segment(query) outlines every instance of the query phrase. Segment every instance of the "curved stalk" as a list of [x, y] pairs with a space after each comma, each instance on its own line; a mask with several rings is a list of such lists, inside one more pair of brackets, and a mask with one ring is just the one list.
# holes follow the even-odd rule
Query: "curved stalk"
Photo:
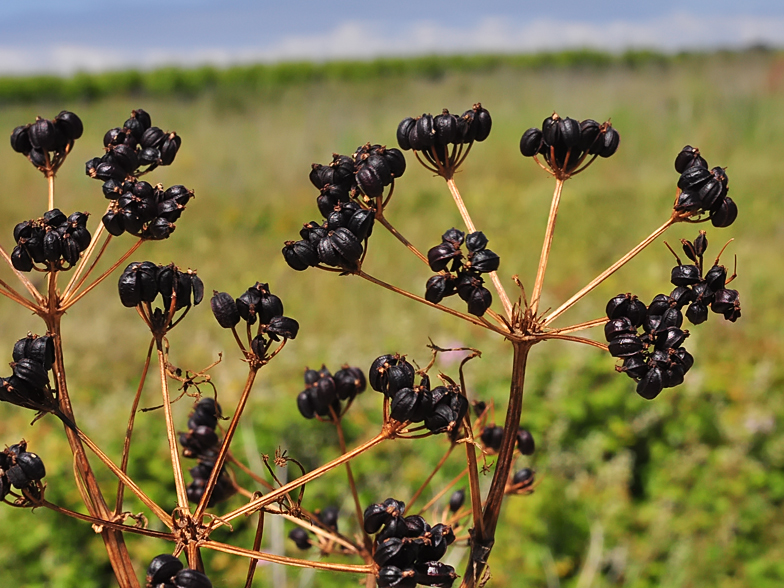
[[536, 316], [539, 304], [553, 239], [556, 220], [560, 202], [564, 181], [563, 179], [557, 178], [552, 200], [539, 262], [531, 299], [531, 312], [532, 316]]

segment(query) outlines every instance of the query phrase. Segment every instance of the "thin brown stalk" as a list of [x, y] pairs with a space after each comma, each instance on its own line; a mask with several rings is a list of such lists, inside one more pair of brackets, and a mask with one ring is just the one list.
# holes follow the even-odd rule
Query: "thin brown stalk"
[[[476, 232], [476, 228], [471, 218], [453, 178], [447, 179], [447, 185], [466, 226], [471, 233]], [[511, 320], [512, 312], [512, 304], [506, 292], [501, 283], [496, 271], [490, 272], [491, 280], [501, 300], [507, 318]]]
[[48, 210], [54, 210], [54, 174], [50, 174], [52, 175], [47, 175], [48, 187]]
[[243, 464], [243, 463], [233, 456], [230, 450], [227, 455], [227, 461], [235, 465], [245, 473], [251, 477], [255, 482], [261, 485], [270, 490], [274, 489], [274, 486], [256, 474], [249, 468]]
[[[131, 440], [133, 431], [136, 413], [149, 368], [154, 344], [154, 339], [152, 339], [149, 345], [143, 369], [131, 409], [125, 436], [122, 456], [120, 468], [122, 472], [127, 472], [127, 465], [129, 460]], [[124, 490], [124, 485], [122, 481], [118, 481], [118, 485], [115, 509], [115, 515], [119, 514], [122, 510]]]
[[156, 531], [140, 527], [126, 525], [124, 524], [98, 518], [73, 511], [46, 501], [42, 500], [39, 505], [48, 508], [61, 514], [87, 522], [100, 527], [106, 527], [116, 531], [132, 533], [165, 540], [174, 541], [174, 535], [170, 533]]
[[96, 247], [105, 226], [101, 223], [96, 233], [86, 251], [85, 251], [76, 267], [74, 273], [68, 283], [63, 293], [63, 299], [67, 299], [73, 292], [83, 285], [103, 255], [108, 245], [112, 238], [112, 234], [108, 234], [102, 245], [98, 254], [83, 278], [82, 275]]
[[78, 437], [112, 472], [116, 476], [136, 495], [139, 500], [143, 503], [168, 527], [172, 528], [171, 516], [169, 515], [142, 491], [134, 481], [124, 472], [79, 428], [77, 433]]
[[319, 477], [342, 464], [347, 462], [385, 440], [392, 437], [395, 431], [386, 426], [378, 435], [348, 452], [278, 488], [221, 517], [221, 521], [229, 522], [236, 518], [253, 512], [276, 501], [290, 492]]
[[563, 187], [564, 183], [564, 179], [556, 178], [556, 183], [552, 199], [541, 253], [531, 299], [531, 315], [536, 316], [539, 304], [553, 239], [555, 226]]
[[257, 373], [259, 368], [251, 364], [246, 382], [240, 397], [238, 404], [228, 428], [226, 431], [204, 492], [194, 514], [194, 519], [198, 521], [203, 515], [211, 497], [219, 476], [222, 470], [234, 435], [245, 407]]
[[604, 317], [592, 320], [551, 331], [549, 332], [553, 334], [564, 334], [571, 333], [603, 325], [607, 323], [609, 319]]
[[376, 216], [376, 220], [379, 222], [395, 237], [410, 250], [424, 263], [429, 266], [428, 258], [425, 256], [399, 232], [389, 222], [381, 213]]
[[467, 455], [469, 482], [472, 516], [474, 523], [474, 527], [479, 535], [484, 535], [483, 525], [482, 506], [481, 492], [479, 484], [477, 459], [476, 458], [476, 448], [474, 441], [473, 433], [470, 427], [470, 417], [466, 414], [465, 419], [466, 426], [470, 434], [469, 438], [465, 443]]
[[44, 298], [25, 274], [14, 267], [10, 257], [2, 246], [0, 244], [0, 254], [17, 277], [38, 304], [43, 306], [45, 301]]
[[411, 507], [421, 495], [432, 479], [441, 468], [449, 457], [455, 446], [455, 444], [450, 444], [447, 450], [433, 470], [430, 473], [424, 482], [420, 486], [408, 502], [406, 503], [409, 511]]
[[374, 565], [362, 565], [336, 564], [323, 562], [298, 559], [245, 549], [211, 540], [200, 541], [200, 546], [209, 549], [226, 553], [295, 567], [306, 568], [311, 568], [328, 571], [364, 574], [369, 574], [374, 572]]
[[[111, 511], [106, 503], [86, 455], [84, 447], [78, 433], [68, 426], [63, 426], [75, 461], [75, 467], [89, 497], [85, 504], [92, 516], [105, 520], [111, 518]], [[123, 588], [140, 588], [122, 533], [105, 527], [101, 533], [109, 559], [119, 585]], [[60, 323], [61, 315], [55, 313], [51, 307], [44, 317], [48, 331], [54, 335], [55, 353], [55, 363], [53, 367], [60, 411], [72, 423], [76, 423], [68, 392], [64, 361]], [[33, 288], [39, 298], [41, 295]]]
[[514, 456], [517, 432], [519, 428], [522, 407], [526, 364], [532, 343], [513, 341], [514, 353], [509, 398], [501, 446], [499, 450], [492, 482], [485, 501], [481, 533], [475, 528], [471, 545], [470, 557], [461, 587], [473, 588], [483, 576], [495, 539], [495, 532], [504, 496], [505, 487], [509, 477]]
[[0, 279], [0, 293], [15, 302], [23, 306], [29, 310], [37, 314], [41, 313], [42, 309], [25, 298], [5, 282]]
[[626, 254], [595, 278], [579, 291], [546, 317], [543, 322], [544, 326], [548, 325], [586, 295], [633, 258], [662, 234], [672, 225], [679, 220], [674, 214], [673, 216]]
[[[372, 540], [364, 529], [363, 520], [363, 512], [350, 463], [345, 463], [348, 481], [354, 503], [358, 524], [362, 531], [363, 541], [365, 548], [369, 554], [372, 550]], [[344, 433], [341, 422], [334, 410], [330, 407], [330, 413], [335, 424], [337, 434], [341, 453], [345, 454], [347, 450]]]
[[162, 399], [166, 425], [167, 436], [169, 444], [171, 461], [176, 489], [178, 506], [185, 511], [189, 511], [189, 507], [185, 482], [180, 460], [176, 431], [174, 425], [169, 391], [167, 371], [166, 367], [167, 363], [161, 340], [157, 340], [156, 345], [157, 349], [161, 388]]
[[431, 307], [442, 311], [482, 327], [495, 331], [504, 336], [508, 334], [498, 328], [493, 327], [489, 322], [480, 320], [479, 318], [456, 311], [448, 307], [432, 303], [423, 298], [396, 287], [380, 280], [368, 274], [361, 269], [354, 275], [356, 275], [384, 288], [402, 295]]
[[[259, 518], [253, 544], [253, 551], [259, 551], [261, 546], [261, 541], [263, 536], [264, 524], [264, 517], [265, 513], [262, 509], [259, 513]], [[249, 562], [248, 570], [246, 578], [245, 588], [251, 588], [258, 560], [257, 558], [252, 558]]]
[[608, 350], [608, 345], [595, 341], [586, 338], [568, 335], [558, 334], [549, 334], [543, 339], [555, 339], [568, 341], [590, 345], [606, 351]]
[[97, 286], [112, 273], [123, 263], [144, 243], [144, 239], [139, 239], [129, 250], [118, 259], [115, 263], [88, 286], [78, 294], [74, 291], [68, 301], [61, 304], [61, 309], [63, 312], [72, 306], [93, 289]]
[[[316, 524], [317, 518], [311, 517], [311, 521], [296, 517], [288, 513], [281, 511], [276, 511], [269, 509], [264, 509], [264, 512], [282, 517], [316, 534], [334, 542], [359, 555], [361, 548], [339, 533], [332, 532], [321, 527]], [[302, 514], [306, 516], [311, 516], [303, 509]]]
[[454, 478], [446, 485], [434, 496], [425, 505], [419, 512], [425, 512], [429, 509], [442, 497], [469, 472], [469, 467], [466, 467], [463, 471]]

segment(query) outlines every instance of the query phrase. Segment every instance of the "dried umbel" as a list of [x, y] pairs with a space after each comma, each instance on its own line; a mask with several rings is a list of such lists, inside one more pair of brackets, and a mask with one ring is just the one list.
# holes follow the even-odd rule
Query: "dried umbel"
[[614, 154], [619, 146], [620, 136], [608, 121], [601, 124], [591, 119], [580, 121], [554, 113], [544, 120], [541, 128], [530, 128], [521, 136], [520, 151], [524, 157], [533, 157], [539, 164], [538, 155], [543, 157], [549, 170], [558, 178], [566, 178], [581, 172], [597, 157], [607, 158]]
[[[457, 169], [463, 162], [474, 142], [482, 142], [489, 136], [492, 126], [492, 120], [488, 111], [478, 103], [458, 117], [445, 109], [436, 116], [426, 113], [416, 118], [405, 118], [397, 127], [397, 142], [403, 150], [413, 150], [422, 165], [447, 179], [452, 177]], [[425, 160], [419, 159], [419, 153]]]
[[306, 419], [317, 418], [330, 421], [343, 415], [356, 397], [366, 389], [366, 380], [363, 372], [359, 368], [345, 365], [333, 375], [323, 364], [319, 371], [306, 368], [304, 374], [305, 389], [297, 397], [297, 405], [300, 412]]
[[175, 224], [188, 202], [193, 196], [193, 191], [177, 184], [166, 189], [161, 185], [154, 186], [138, 178], [161, 165], [170, 165], [181, 145], [181, 138], [174, 132], [164, 132], [157, 127], [151, 126], [151, 118], [143, 109], [136, 109], [122, 127], [108, 130], [104, 137], [105, 155], [87, 161], [85, 165], [86, 174], [103, 182], [102, 190], [105, 197], [111, 201], [110, 209], [101, 220], [110, 235], [119, 236], [125, 232], [149, 240], [167, 239], [175, 229]]
[[59, 271], [68, 270], [77, 264], [83, 251], [87, 249], [91, 242], [91, 236], [86, 226], [89, 214], [76, 211], [68, 217], [55, 207], [39, 218], [21, 222], [16, 225], [13, 232], [14, 238], [17, 244], [11, 254], [11, 260], [15, 269], [24, 272], [29, 272], [36, 268], [40, 271], [54, 270]]
[[738, 211], [737, 206], [728, 195], [729, 187], [725, 169], [720, 167], [709, 168], [707, 161], [700, 154], [699, 149], [686, 145], [675, 159], [675, 170], [681, 174], [678, 183], [679, 194], [674, 207], [676, 211], [694, 214], [708, 214], [710, 220], [714, 227], [729, 227], [737, 217]]
[[37, 117], [35, 122], [17, 127], [13, 131], [10, 138], [11, 146], [13, 150], [26, 156], [32, 164], [48, 177], [53, 177], [73, 147], [75, 141], [83, 135], [83, 125], [81, 119], [74, 113], [67, 111], [62, 111], [53, 120], [49, 120]]

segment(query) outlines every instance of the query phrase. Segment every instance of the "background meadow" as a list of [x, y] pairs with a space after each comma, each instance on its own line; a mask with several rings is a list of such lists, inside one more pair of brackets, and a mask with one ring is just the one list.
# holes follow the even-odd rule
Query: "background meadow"
[[[236, 455], [261, 472], [260, 456], [281, 449], [312, 468], [339, 453], [333, 427], [300, 417], [295, 402], [305, 367], [368, 366], [380, 353], [401, 352], [425, 366], [429, 339], [442, 347], [468, 345], [484, 352], [466, 368], [469, 398], [496, 401], [496, 421], [502, 423], [512, 349], [492, 335], [358, 279], [315, 270], [293, 272], [279, 252], [307, 220], [320, 219], [308, 173], [312, 162], [328, 163], [333, 152], [350, 153], [367, 141], [393, 145], [399, 120], [446, 107], [457, 114], [480, 101], [494, 117], [490, 139], [474, 146], [456, 181], [478, 227], [501, 258], [500, 275], [511, 294], [514, 273], [531, 289], [553, 187], [551, 178], [518, 152], [520, 134], [551, 114], [611, 121], [621, 134], [619, 153], [566, 183], [542, 304], [553, 309], [668, 218], [675, 193], [674, 157], [685, 144], [698, 146], [710, 164], [726, 167], [739, 218], [729, 229], [678, 224], [664, 235], [670, 245], [708, 229], [710, 259], [733, 237], [721, 261], [730, 268], [736, 254], [743, 317], [734, 325], [715, 317], [692, 331], [686, 346], [697, 360], [683, 385], [645, 402], [607, 353], [570, 343], [547, 342], [531, 354], [522, 422], [536, 438], [536, 454], [516, 464], [535, 468], [540, 483], [532, 496], [508, 498], [491, 562], [494, 586], [575, 587], [781, 586], [784, 576], [784, 425], [782, 325], [784, 321], [784, 189], [780, 178], [784, 149], [784, 54], [751, 51], [671, 57], [634, 53], [620, 58], [580, 52], [525, 58], [430, 59], [103, 74], [72, 78], [8, 78], [0, 81], [0, 126], [8, 135], [15, 126], [68, 109], [80, 115], [86, 130], [57, 177], [55, 202], [64, 212], [91, 211], [93, 230], [105, 207], [98, 181], [85, 177], [83, 162], [101, 153], [103, 132], [124, 122], [133, 108], [147, 109], [155, 125], [180, 133], [184, 143], [173, 165], [151, 173], [148, 181], [189, 186], [196, 194], [168, 241], [145, 244], [132, 258], [197, 269], [207, 288], [238, 294], [257, 281], [267, 282], [301, 326], [299, 337], [261, 373], [234, 446]], [[79, 424], [116, 460], [149, 339], [137, 314], [119, 303], [115, 276], [88, 295], [64, 319], [67, 370]], [[0, 567], [9, 586], [106, 587], [114, 582], [101, 541], [87, 525], [44, 510], [0, 509]], [[229, 333], [218, 327], [205, 302], [170, 334], [171, 360], [183, 369], [199, 370], [224, 355], [210, 373], [227, 414], [240, 393], [246, 371]], [[462, 223], [442, 179], [432, 177], [407, 153], [408, 169], [397, 184], [387, 217], [421, 251], [438, 243], [444, 230]], [[444, 438], [388, 442], [354, 463], [364, 505], [393, 496], [406, 501], [447, 448]], [[48, 500], [81, 509], [67, 444], [54, 417], [29, 425], [32, 414], [4, 404], [0, 408], [0, 443], [11, 444], [24, 437], [46, 463]], [[674, 259], [659, 240], [557, 321], [562, 326], [600, 317], [610, 296], [629, 290], [646, 301], [667, 291]], [[45, 212], [47, 184], [30, 163], [7, 146], [0, 151], [0, 243], [10, 252], [14, 224]], [[132, 476], [161, 504], [173, 506], [174, 492], [161, 410], [139, 414], [132, 456]], [[407, 290], [421, 294], [430, 271], [380, 227], [375, 228], [363, 270]], [[357, 529], [343, 469], [307, 486], [304, 505], [311, 509], [340, 505], [342, 532]], [[380, 422], [381, 396], [369, 390], [352, 407], [346, 425], [350, 445], [374, 435]], [[0, 342], [10, 362], [12, 344], [29, 331], [41, 333], [41, 322], [5, 299], [0, 302]], [[347, 586], [354, 579], [263, 567], [255, 586]], [[243, 585], [247, 563], [231, 556], [207, 554], [207, 569], [216, 587]], [[140, 577], [151, 557], [170, 548], [162, 542], [128, 536]], [[420, 507], [465, 467], [457, 450], [418, 503]], [[287, 525], [269, 526], [265, 545], [295, 555]], [[253, 517], [215, 538], [250, 546], [256, 525]], [[155, 406], [161, 396], [153, 378], [145, 388], [142, 406]], [[184, 397], [173, 410], [184, 431], [191, 401]], [[131, 247], [131, 237], [113, 240], [106, 261]], [[457, 360], [444, 355], [436, 367], [456, 378]], [[94, 461], [111, 498], [115, 481]], [[462, 571], [461, 552], [453, 549], [446, 559]], [[235, 497], [216, 511], [238, 507], [244, 499]], [[449, 494], [427, 518], [439, 518]], [[142, 506], [127, 498], [127, 509], [138, 513]], [[14, 275], [4, 266], [0, 278], [10, 283]]]

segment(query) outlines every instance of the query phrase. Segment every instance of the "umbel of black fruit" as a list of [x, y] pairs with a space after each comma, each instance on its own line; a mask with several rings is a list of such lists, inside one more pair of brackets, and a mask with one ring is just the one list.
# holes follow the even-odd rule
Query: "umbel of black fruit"
[[18, 271], [29, 272], [39, 263], [46, 269], [67, 270], [77, 264], [82, 253], [91, 243], [91, 236], [86, 227], [88, 213], [76, 212], [66, 217], [58, 208], [46, 212], [41, 218], [21, 222], [16, 225], [13, 232], [14, 238], [17, 244], [11, 255], [12, 264]]
[[30, 162], [48, 177], [54, 174], [61, 165], [72, 148], [75, 140], [81, 137], [83, 132], [83, 123], [77, 115], [68, 111], [62, 111], [52, 121], [38, 117], [34, 123], [20, 126], [14, 129], [10, 138], [11, 146], [13, 150], [26, 156]]
[[[544, 120], [541, 128], [529, 128], [522, 136], [520, 142], [520, 150], [523, 156], [537, 158], [541, 155], [556, 177], [568, 177], [582, 171], [597, 157], [611, 157], [619, 147], [620, 137], [618, 133], [609, 122], [601, 124], [590, 118], [579, 122], [568, 117], [560, 117], [556, 112]], [[590, 156], [591, 160], [584, 161]]]
[[737, 219], [738, 210], [737, 205], [728, 195], [729, 190], [727, 173], [725, 169], [720, 167], [709, 168], [707, 161], [700, 154], [699, 149], [686, 145], [676, 157], [675, 162], [675, 169], [680, 175], [677, 186], [680, 191], [674, 207], [676, 211], [689, 215], [708, 214], [713, 226], [721, 228], [729, 226]]

